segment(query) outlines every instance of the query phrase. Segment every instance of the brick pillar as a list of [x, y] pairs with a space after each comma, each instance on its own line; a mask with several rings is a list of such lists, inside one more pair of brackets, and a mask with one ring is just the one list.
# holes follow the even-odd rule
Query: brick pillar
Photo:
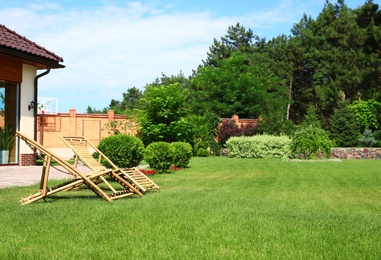
[[232, 118], [232, 120], [234, 120], [236, 125], [239, 125], [239, 116], [237, 115], [233, 115]]
[[76, 109], [70, 109], [69, 112], [70, 116], [69, 125], [69, 131], [71, 136], [76, 136], [76, 127], [77, 129], [76, 120], [77, 122], [76, 117]]
[[108, 121], [111, 122], [109, 121], [114, 121], [115, 117], [114, 110], [108, 110], [107, 114], [108, 116]]

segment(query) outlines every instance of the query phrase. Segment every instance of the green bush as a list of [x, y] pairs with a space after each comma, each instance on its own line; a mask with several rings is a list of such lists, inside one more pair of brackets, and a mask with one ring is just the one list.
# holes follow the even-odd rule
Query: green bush
[[192, 147], [189, 143], [181, 142], [175, 142], [171, 144], [174, 153], [173, 160], [174, 161], [172, 161], [174, 165], [180, 168], [185, 168], [189, 163], [193, 153], [192, 152]]
[[320, 158], [331, 158], [331, 150], [333, 143], [329, 138], [325, 131], [319, 128], [313, 127], [303, 127], [296, 131], [294, 134], [291, 145], [291, 149], [294, 157], [302, 157], [305, 159], [310, 159], [319, 157]]
[[207, 149], [203, 148], [199, 148], [197, 152], [197, 156], [200, 157], [207, 157], [211, 154], [210, 153]]
[[196, 143], [194, 147], [194, 155], [197, 155], [199, 149], [201, 149], [201, 148], [206, 150], [207, 148], [208, 150], [209, 144], [207, 141], [199, 141], [197, 142]]
[[145, 148], [144, 158], [151, 168], [152, 168], [158, 173], [164, 173], [171, 167], [174, 155], [173, 147], [172, 147], [170, 143], [164, 142], [154, 142], [149, 145]]
[[226, 145], [229, 156], [235, 158], [289, 158], [291, 154], [290, 146], [291, 140], [286, 136], [260, 135], [249, 137], [232, 137], [227, 141]]
[[[105, 154], [114, 164], [121, 168], [137, 167], [142, 160], [144, 156], [144, 146], [142, 141], [137, 137], [124, 134], [118, 134], [116, 135], [112, 135], [105, 138], [99, 143], [98, 148], [101, 152]], [[111, 166], [103, 159], [102, 164], [107, 167]]]

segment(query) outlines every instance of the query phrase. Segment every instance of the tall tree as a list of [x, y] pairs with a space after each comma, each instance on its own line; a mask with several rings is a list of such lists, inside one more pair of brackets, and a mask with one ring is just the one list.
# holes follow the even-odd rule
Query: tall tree
[[238, 23], [234, 26], [229, 26], [227, 33], [223, 38], [222, 36], [220, 41], [214, 39], [212, 46], [210, 46], [208, 54], [206, 60], [202, 62], [204, 66], [218, 66], [218, 61], [226, 59], [230, 57], [232, 53], [236, 51], [240, 51], [244, 53], [249, 52], [252, 46], [253, 39], [259, 40], [259, 37], [254, 35], [252, 29], [247, 29]]
[[250, 60], [245, 57], [239, 50], [231, 54], [230, 58], [218, 61], [215, 66], [208, 66], [200, 68], [193, 80], [193, 89], [191, 93], [191, 99], [190, 103], [191, 107], [196, 114], [202, 115], [206, 112], [212, 112], [221, 117], [230, 117], [234, 114], [248, 118], [256, 118], [277, 111], [282, 110], [284, 115], [287, 101], [285, 90], [281, 80], [271, 72], [266, 64], [250, 64]]

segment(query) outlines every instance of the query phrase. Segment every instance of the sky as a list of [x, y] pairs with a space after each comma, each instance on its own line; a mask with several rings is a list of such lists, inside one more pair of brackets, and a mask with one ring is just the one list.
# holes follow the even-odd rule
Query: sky
[[[187, 77], [206, 59], [209, 48], [215, 39], [219, 40], [226, 35], [228, 27], [239, 23], [247, 29], [252, 29], [255, 35], [268, 39], [284, 34], [290, 35], [292, 26], [300, 21], [304, 14], [316, 18], [323, 8], [326, 0], [237, 0], [233, 1], [229, 0], [154, 0], [150, 1], [92, 0], [0, 0], [0, 23], [62, 57], [65, 68], [52, 70], [49, 74], [39, 79], [38, 97], [58, 99], [58, 112], [69, 112], [69, 109], [76, 109], [78, 113], [85, 113], [88, 106], [97, 109], [102, 109], [109, 106], [112, 99], [121, 101], [125, 92], [130, 88], [135, 87], [143, 91], [145, 86], [160, 78], [163, 73], [168, 76], [182, 73]], [[366, 0], [345, 0], [347, 7], [354, 9], [364, 4]]]

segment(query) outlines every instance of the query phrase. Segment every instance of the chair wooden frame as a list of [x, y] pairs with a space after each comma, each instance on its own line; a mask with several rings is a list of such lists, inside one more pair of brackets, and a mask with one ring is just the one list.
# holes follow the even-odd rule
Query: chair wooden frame
[[[84, 184], [98, 196], [105, 199], [110, 202], [117, 199], [136, 194], [142, 197], [142, 193], [127, 181], [119, 176], [117, 171], [110, 169], [99, 169], [88, 172], [81, 172], [75, 167], [71, 165], [63, 159], [27, 136], [18, 131], [17, 130], [16, 136], [22, 140], [36, 153], [43, 155], [44, 160], [43, 164], [39, 191], [37, 193], [21, 199], [21, 204], [28, 204], [45, 198], [59, 192], [72, 189], [80, 186]], [[71, 179], [62, 183], [48, 188], [49, 173], [52, 166], [52, 161], [53, 161], [60, 165], [69, 175]], [[105, 184], [107, 189], [100, 187], [101, 182]], [[108, 181], [113, 180], [115, 184], [113, 185]], [[105, 192], [108, 189], [111, 194]]]
[[[75, 155], [75, 168], [79, 160], [90, 169], [94, 171], [95, 170], [107, 169], [101, 164], [102, 160], [106, 160], [111, 167], [111, 168], [118, 176], [127, 181], [142, 192], [146, 192], [147, 190], [160, 189], [160, 187], [150, 179], [136, 167], [132, 168], [128, 168], [122, 169], [118, 167], [103, 153], [95, 146], [84, 137], [60, 136], [61, 139], [71, 148]], [[93, 157], [90, 150], [95, 151], [99, 155], [97, 159]]]

